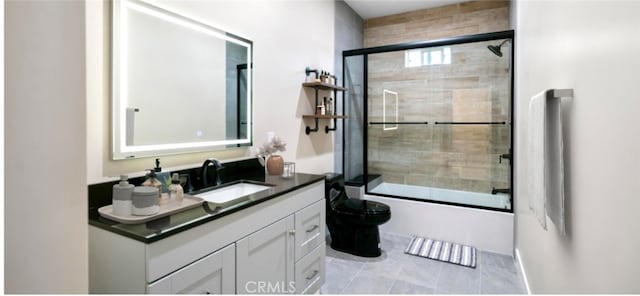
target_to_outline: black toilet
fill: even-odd
[[[329,230],[331,238],[331,247],[336,250],[364,257],[377,257],[381,255],[379,233],[378,226],[388,221],[391,218],[390,207],[382,203],[365,200],[348,198],[345,191],[344,184],[344,177],[340,174],[327,173],[326,176],[325,196],[327,205],[326,212],[326,220]]]

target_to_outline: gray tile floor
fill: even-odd
[[[479,251],[476,269],[470,268],[405,254],[404,251],[411,237],[381,232],[381,245],[384,253],[378,258],[364,258],[333,250],[328,244],[326,251],[326,276],[325,283],[321,288],[321,294],[524,294],[525,290],[522,277],[511,256]]]

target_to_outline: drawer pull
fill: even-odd
[[[313,227],[310,227],[312,228],[306,230],[307,233],[311,232],[315,230],[320,226],[316,225],[313,225]]]
[[[310,280],[317,276],[319,272],[318,270],[314,270],[314,272],[309,276],[305,278],[308,280]]]
[[[291,235],[295,235],[295,229],[291,229],[293,230],[289,230],[288,233]]]

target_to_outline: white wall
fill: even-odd
[[[516,144],[517,175],[516,180],[516,247],[519,251],[531,290],[535,293],[640,293],[640,251],[640,196],[640,152],[640,115],[639,78],[640,60],[640,39],[637,34],[640,27],[640,1],[518,1],[516,8],[516,108],[517,131]],[[528,156],[526,152],[528,100],[535,93],[550,88],[574,88],[575,98],[563,102],[565,145],[565,177],[567,236],[562,237],[548,218],[549,230],[544,232],[528,208]]]
[[[313,113],[313,91],[303,89],[301,85],[305,78],[304,70],[306,66],[321,68],[334,72],[334,2],[329,0],[299,1],[226,1],[155,1],[159,5],[254,41],[254,145],[263,144],[267,131],[273,131],[287,143],[287,151],[283,153],[285,161],[296,161],[297,172],[321,173],[334,170],[334,152],[333,135],[323,133],[325,120],[320,122],[321,132],[305,135],[306,124],[313,124],[312,120],[303,120],[300,115]],[[153,166],[153,158],[114,161],[110,159],[108,69],[108,25],[105,15],[107,4],[90,0],[87,4],[87,69],[88,115],[88,183],[99,183],[123,173],[139,172]],[[185,165],[200,165],[206,157],[216,157],[226,159],[245,156],[246,149],[218,152],[198,153],[161,157],[163,169]]]
[[[88,238],[86,173],[85,76],[84,1],[6,1],[5,6],[5,170],[5,226],[4,281],[6,293],[68,293],[88,293]]]

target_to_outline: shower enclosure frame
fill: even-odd
[[[514,98],[515,48],[515,35],[514,30],[502,31],[460,36],[433,40],[409,42],[397,44],[350,50],[343,51],[342,57],[343,61],[342,77],[344,77],[342,86],[346,88],[347,79],[346,66],[348,57],[357,56],[363,56],[363,126],[362,130],[363,184],[365,187],[365,194],[409,200],[457,206],[503,212],[514,213],[515,204],[514,202],[514,169],[515,151],[514,146],[515,118]],[[510,147],[509,152],[510,156],[509,163],[509,181],[510,191],[509,198],[511,206],[510,209],[504,209],[436,200],[394,195],[375,193],[369,192],[368,157],[368,54],[374,54],[406,50],[444,46],[497,40],[508,39],[511,41],[510,74],[510,113],[508,125],[510,125],[509,137]],[[342,132],[342,151],[343,155],[342,162],[342,172],[345,176],[346,152],[346,132]],[[342,102],[342,107],[346,112],[346,97]]]

